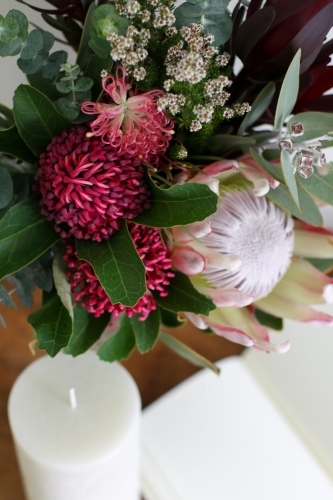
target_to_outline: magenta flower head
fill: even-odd
[[[112,303],[102,287],[92,267],[89,263],[77,258],[74,243],[70,240],[67,242],[66,253],[64,257],[69,269],[68,273],[72,294],[75,300],[97,317],[106,312],[112,313],[116,316],[124,311],[129,317],[139,312],[139,319],[144,321],[152,310],[156,310],[156,302],[150,290],[154,290],[158,292],[161,297],[167,296],[168,292],[167,290],[170,280],[175,275],[170,270],[172,264],[169,252],[164,245],[157,229],[129,223],[129,231],[137,251],[144,264],[146,275],[147,291],[134,307],[126,307],[121,304],[112,304]]]
[[[39,184],[42,212],[49,220],[54,220],[55,228],[64,239],[72,235],[80,239],[91,239],[98,241],[109,238],[112,234],[120,228],[122,219],[133,219],[143,210],[150,207],[150,192],[144,180],[144,171],[140,161],[126,153],[122,154],[115,151],[113,147],[105,143],[98,137],[87,137],[88,127],[80,125],[62,133],[61,136],[55,137],[44,153],[40,156],[38,173],[36,179]]]
[[[273,79],[280,79],[285,73],[293,57],[299,48],[301,49],[301,74],[312,65],[323,45],[324,40],[332,25],[333,9],[333,0],[266,0],[263,4],[262,0],[251,0],[245,21],[239,28],[235,36],[236,52],[244,64],[246,74],[252,79],[258,81],[269,81]]]
[[[120,154],[126,153],[156,165],[159,156],[165,153],[173,133],[174,123],[167,116],[164,110],[158,111],[156,101],[165,95],[162,90],[154,90],[139,95],[130,83],[126,83],[126,73],[122,67],[118,67],[115,78],[109,75],[102,79],[102,84],[104,92],[103,102],[86,102],[82,104],[82,111],[87,114],[97,115],[97,118],[90,123],[91,131],[88,135],[101,137],[103,142],[110,145]]]

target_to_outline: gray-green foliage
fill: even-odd
[[[80,116],[81,103],[88,100],[91,100],[91,89],[94,83],[93,79],[88,77],[80,76],[80,68],[77,64],[73,65],[68,63],[60,65],[65,74],[56,85],[57,90],[61,93],[66,95],[66,97],[61,97],[55,104],[58,111],[70,121],[81,121]],[[87,120],[87,116],[83,116],[82,121]]]

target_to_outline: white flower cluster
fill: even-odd
[[[167,75],[174,77],[178,82],[187,81],[190,83],[195,84],[203,80],[206,76],[206,70],[210,63],[212,57],[218,53],[218,48],[211,45],[214,40],[214,36],[209,34],[202,37],[203,26],[198,24],[193,23],[188,26],[182,27],[180,31],[183,38],[178,44],[169,48],[165,62]],[[184,49],[185,41],[187,44]]]
[[[165,26],[170,26],[174,24],[176,19],[171,10],[172,2],[167,2],[160,0],[148,0],[148,6],[144,9],[138,0],[129,0],[127,3],[126,0],[115,0],[115,6],[120,14],[129,19],[135,19],[141,20],[142,23],[146,23],[152,20],[153,27],[158,28]]]
[[[110,33],[106,39],[110,42],[111,48],[110,55],[114,61],[120,61],[128,74],[132,74],[137,81],[145,79],[146,71],[144,67],[139,64],[146,59],[148,52],[145,47],[146,47],[150,38],[150,31],[144,28],[140,30],[131,25],[127,28],[126,36],[118,35],[114,33]],[[134,0],[130,4],[139,3]]]
[[[163,96],[163,97],[158,99],[157,103],[157,107],[159,111],[161,111],[167,108],[168,108],[170,112],[174,115],[180,112],[180,107],[185,105],[186,99],[182,94],[178,94],[168,93]]]

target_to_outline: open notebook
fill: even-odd
[[[318,328],[287,321],[282,336],[292,340],[291,350],[283,355],[265,354],[252,350],[247,350],[244,356],[226,359],[218,363],[223,372],[218,377],[206,369],[184,382],[154,403],[144,411],[142,453],[142,483],[146,500],[314,500],[333,500],[333,328]],[[322,309],[333,314],[333,305]]]

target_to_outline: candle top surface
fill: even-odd
[[[37,460],[44,463],[62,466],[77,465],[102,460],[114,453],[121,444],[125,436],[131,433],[139,424],[141,408],[140,396],[134,381],[127,371],[117,363],[102,362],[94,352],[88,352],[76,358],[62,354],[52,359],[47,356],[41,358],[29,365],[16,380],[11,392],[8,409],[11,428],[17,443],[24,451]],[[76,406],[72,404],[75,396]]]

